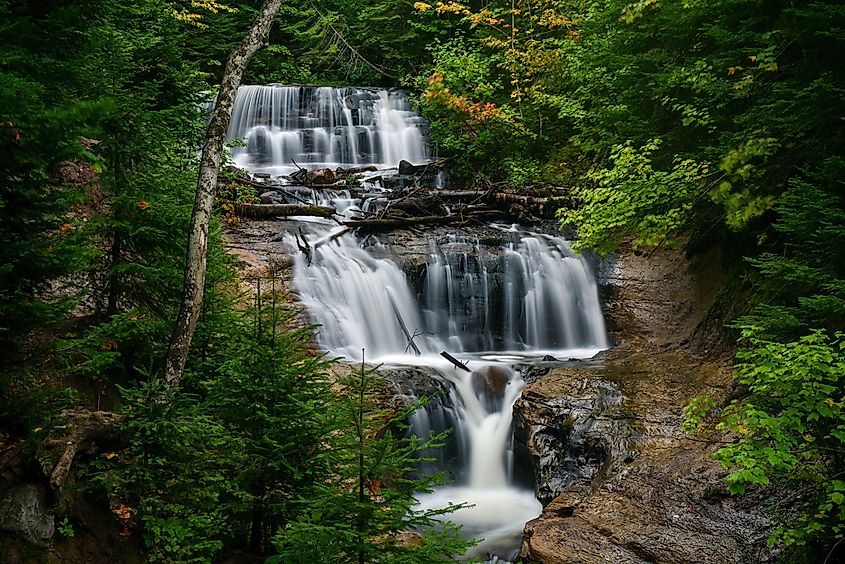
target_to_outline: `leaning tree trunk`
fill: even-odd
[[[256,19],[247,34],[228,59],[212,116],[207,129],[191,222],[187,251],[187,256],[182,305],[171,336],[165,363],[164,381],[168,387],[178,386],[180,381],[203,300],[207,258],[208,230],[221,156],[235,98],[245,70],[254,54],[266,43],[273,23],[282,0],[265,0]]]

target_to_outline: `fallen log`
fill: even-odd
[[[559,208],[573,208],[573,200],[570,195],[554,196],[535,196],[504,192],[494,192],[491,204],[501,207],[507,207],[515,216],[524,221],[535,222],[543,218],[549,219],[554,217]]]
[[[339,167],[334,171],[337,178],[345,179],[349,176],[369,172],[374,172],[378,170],[377,166],[371,165],[365,165],[361,166],[357,166],[349,168],[345,168]]]
[[[72,466],[78,454],[92,452],[107,445],[111,448],[123,448],[128,445],[128,436],[120,428],[120,423],[124,421],[124,416],[115,413],[103,411],[94,411],[78,408],[61,411],[59,415],[60,424],[54,426],[40,445],[35,456],[44,475],[48,477],[50,487],[56,495],[60,508],[67,504],[67,499],[63,494],[63,490],[68,480]]]
[[[442,351],[440,356],[442,356],[451,363],[457,368],[467,372],[471,372],[471,371],[466,364],[460,361],[446,351]]]
[[[226,201],[232,205],[236,214],[244,217],[261,218],[300,216],[311,216],[327,218],[331,218],[335,211],[333,208],[315,205],[297,204],[250,204],[230,202]]]
[[[572,197],[568,195],[560,196],[532,196],[506,192],[494,192],[493,196],[495,200],[506,202],[516,202],[524,204],[540,205],[551,204],[563,205],[571,201]]]
[[[354,229],[348,226],[343,226],[342,228],[319,240],[313,244],[315,249],[327,244],[331,242],[345,234],[350,232]]]
[[[473,190],[446,190],[432,189],[431,194],[447,200],[457,200],[462,201],[480,199],[484,198],[487,194],[486,192]]]

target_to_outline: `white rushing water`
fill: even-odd
[[[585,258],[574,255],[562,238],[519,231],[514,228],[502,233],[506,241],[494,256],[478,242],[454,241],[460,252],[445,252],[432,242],[420,290],[412,288],[406,275],[389,256],[389,249],[376,245],[364,250],[353,237],[342,237],[330,245],[316,247],[310,267],[302,255],[297,256],[295,286],[318,329],[318,342],[327,350],[357,360],[363,347],[372,362],[396,362],[409,353],[402,323],[423,353],[435,355],[444,350],[454,353],[514,352],[537,357],[547,354],[569,358],[591,356],[608,345],[595,281]],[[331,228],[316,229],[312,241],[329,235]]]
[[[551,354],[559,358],[588,358],[608,346],[596,286],[588,261],[572,253],[563,238],[520,230],[515,227],[499,227],[502,242],[498,247],[465,238],[432,241],[424,265],[415,267],[419,280],[412,280],[391,257],[394,253],[387,245],[371,244],[365,248],[351,235],[314,248],[310,266],[302,254],[295,256],[295,286],[313,321],[319,325],[317,337],[321,346],[332,353],[359,360],[363,348],[369,362],[434,366],[450,389],[450,395],[418,411],[411,420],[412,431],[419,436],[454,428],[447,453],[438,453],[431,471],[448,470],[456,483],[419,496],[420,508],[440,508],[456,502],[472,505],[446,517],[461,525],[464,534],[482,541],[468,556],[509,560],[517,556],[524,523],[540,514],[541,507],[532,490],[514,485],[512,422],[513,406],[525,385],[521,377],[510,368],[510,363]],[[310,241],[318,241],[337,228],[313,219],[307,223]],[[474,373],[459,371],[438,355],[443,349],[460,356]],[[499,371],[499,388],[485,386],[484,373],[494,367]],[[417,357],[410,351],[403,324],[423,355]]]
[[[478,373],[472,374],[443,366],[440,370],[454,385],[448,405],[456,406],[449,421],[459,442],[457,464],[465,467],[465,472],[455,484],[419,496],[419,509],[436,509],[463,502],[469,505],[445,517],[461,526],[464,536],[477,539],[480,543],[473,548],[469,556],[488,558],[494,555],[503,560],[512,560],[517,556],[524,524],[539,515],[542,509],[532,490],[515,487],[513,483],[513,457],[511,447],[513,405],[524,387],[524,381],[510,369],[497,367],[509,377],[500,398],[494,391],[478,387]],[[442,404],[418,410],[412,420],[412,432],[420,436],[427,436],[432,432],[441,432],[445,427],[432,421],[442,417]],[[441,462],[435,470],[442,470],[448,465]]]
[[[429,245],[401,251],[368,239],[365,246],[351,234],[329,240],[337,226],[329,220],[302,217],[299,223],[312,244],[310,264],[303,253],[294,254],[294,286],[317,328],[318,344],[332,354],[360,362],[363,349],[370,363],[430,367],[448,392],[413,414],[410,431],[421,437],[453,429],[444,447],[424,454],[434,461],[420,463],[419,473],[446,471],[454,483],[418,497],[420,509],[442,508],[454,503],[469,505],[444,517],[461,525],[463,534],[480,542],[466,557],[498,562],[517,558],[524,524],[542,512],[529,480],[520,483],[513,445],[513,407],[526,384],[512,366],[552,355],[558,358],[588,358],[608,346],[596,285],[588,261],[573,254],[563,238],[502,225],[485,241],[456,236],[430,237]],[[374,165],[379,169],[396,167],[401,159],[419,165],[430,161],[425,121],[413,111],[403,91],[378,89],[267,85],[241,87],[237,93],[228,137],[244,139],[245,146],[231,149],[235,164],[252,172],[283,176],[296,170]],[[386,204],[378,196],[363,201],[347,190],[304,191],[294,185],[288,194],[295,201],[321,199],[349,218],[363,215]],[[442,350],[458,356],[472,372],[460,371],[440,356]],[[362,186],[373,194],[384,189],[362,177]],[[402,254],[405,270],[393,259]],[[408,334],[421,354],[414,354]],[[287,242],[296,249],[292,233]]]
[[[303,86],[249,85],[240,87],[235,100],[228,137],[244,139],[246,146],[232,148],[232,154],[236,165],[254,172],[266,172],[277,176],[298,170],[294,163],[309,169],[344,166],[371,165],[382,167],[396,167],[401,159],[420,165],[429,160],[425,133],[425,122],[411,107],[404,92],[394,90]]]

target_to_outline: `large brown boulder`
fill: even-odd
[[[328,168],[321,168],[308,174],[311,185],[330,185],[334,183],[335,179],[335,175],[334,171]]]
[[[493,365],[488,365],[475,370],[471,375],[473,387],[476,394],[482,394],[487,397],[491,397],[500,398],[504,396],[505,389],[508,384],[510,377],[510,371],[504,367]]]

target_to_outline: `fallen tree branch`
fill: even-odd
[[[309,244],[301,227],[300,227],[295,235],[297,246],[301,252],[305,254],[306,258],[306,262],[309,267],[312,262],[312,248],[310,244]]]
[[[314,245],[315,249],[327,244],[344,235],[345,234],[349,233],[353,230],[352,227],[347,226],[343,226],[342,228],[336,231],[324,238],[317,241]]]
[[[421,356],[421,352],[411,336],[403,319],[392,297],[390,297],[390,302],[401,329],[405,336],[409,346],[415,351],[416,356]]]
[[[244,217],[261,218],[299,216],[311,216],[327,218],[331,218],[335,211],[333,208],[322,206],[306,204],[252,204],[240,203],[225,201],[232,205],[236,214]]]
[[[466,364],[460,361],[446,351],[442,351],[440,356],[442,356],[451,363],[457,368],[467,372],[471,372],[471,371]]]

